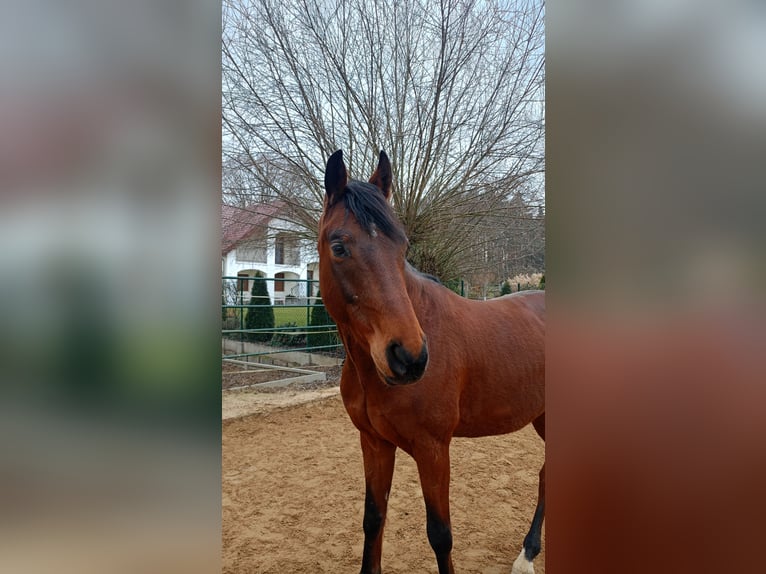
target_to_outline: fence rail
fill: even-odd
[[[318,280],[243,276],[223,276],[222,281],[222,338],[244,343],[258,343],[261,347],[270,346],[269,350],[261,350],[231,354],[222,353],[222,359],[247,359],[293,352],[331,354],[335,356],[342,354],[342,344],[337,335],[337,328],[324,310],[319,292]],[[275,282],[281,282],[282,292],[286,283],[291,284],[290,291],[282,298],[276,301],[268,294],[255,295],[242,287],[261,283],[261,291],[268,291],[264,288],[269,282],[276,287]],[[274,318],[274,326],[260,327],[247,327],[248,312],[264,308],[270,308]]]
[[[256,342],[270,349],[230,354],[222,353],[222,358],[238,359],[294,352],[314,353],[332,353],[336,356],[342,355],[342,344],[338,336],[336,326],[324,311],[325,322],[316,323],[312,315],[324,309],[319,292],[319,281],[312,279],[281,278],[246,276],[223,276],[222,281],[222,338],[243,343]],[[247,316],[250,311],[264,307],[272,309],[275,325],[266,327],[247,327]],[[466,289],[463,280],[458,281],[451,288],[466,297]],[[513,284],[509,283],[510,292],[536,287],[519,283]],[[271,283],[274,288],[278,281],[280,289],[272,288],[271,293],[280,293],[279,298],[272,299],[265,286]],[[265,294],[253,294],[249,286],[261,285]]]

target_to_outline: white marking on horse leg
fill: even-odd
[[[534,574],[534,570],[532,562],[526,559],[524,549],[522,548],[521,552],[513,564],[512,570],[512,574]]]

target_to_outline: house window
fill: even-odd
[[[275,264],[284,264],[285,246],[285,238],[282,236],[277,236],[275,242]]]
[[[280,273],[275,274],[275,278],[274,287],[275,292],[284,292],[285,288],[285,281],[284,283],[285,274],[280,272]]]
[[[280,234],[275,239],[275,264],[282,265],[300,265],[300,252],[298,238],[284,234]]]
[[[248,285],[249,287],[249,276],[245,273],[238,273],[237,291],[242,292],[248,292],[249,290]]]

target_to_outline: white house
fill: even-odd
[[[318,257],[314,243],[302,238],[296,225],[279,217],[283,212],[282,204],[278,203],[258,204],[243,208],[222,204],[222,277],[239,278],[227,280],[230,285],[236,284],[237,297],[239,301],[249,302],[253,281],[249,278],[260,272],[264,274],[270,297],[275,304],[306,303],[307,298],[315,297],[318,290],[317,284],[306,281],[318,279]]]

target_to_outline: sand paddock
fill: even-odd
[[[324,389],[275,393],[244,392],[224,400],[222,501],[223,507],[223,573],[358,573],[363,543],[362,522],[364,491],[362,457],[357,433],[344,409],[336,386]],[[453,559],[458,573],[509,574],[533,515],[537,489],[537,474],[544,458],[544,444],[530,426],[507,436],[452,440],[451,508],[454,544]],[[413,459],[398,450],[384,539],[383,570],[386,574],[436,573],[436,563],[425,534],[425,511]],[[543,551],[535,562],[536,574],[544,574],[545,539],[543,535]]]

